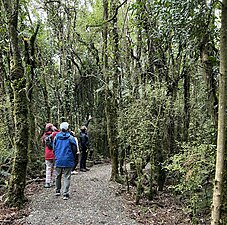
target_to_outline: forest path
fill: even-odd
[[[95,225],[103,224],[110,225],[139,225],[135,220],[129,218],[129,215],[126,211],[126,206],[122,197],[115,194],[115,184],[109,181],[111,173],[111,165],[107,164],[93,166],[89,172],[81,172],[76,175],[72,175],[71,179],[70,194],[70,198],[64,201],[62,196],[55,196],[55,191],[54,187],[47,189],[43,189],[43,191],[31,196],[31,201],[30,206],[31,210],[30,214],[26,219],[25,224],[28,225]]]

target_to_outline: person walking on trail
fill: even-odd
[[[63,174],[64,176],[63,195],[63,199],[66,200],[69,198],[69,192],[71,175],[71,171],[75,163],[75,156],[77,152],[77,144],[75,138],[70,134],[69,129],[69,124],[66,122],[64,122],[60,124],[60,130],[61,130],[56,136],[54,140],[54,152],[55,156],[56,176],[56,196],[62,195],[61,194],[61,179]]]
[[[47,123],[45,127],[45,131],[43,135],[42,136],[42,145],[45,146],[45,158],[46,172],[45,183],[44,187],[46,188],[50,188],[53,184],[54,185],[56,173],[54,163],[55,165],[55,157],[53,152],[53,148],[49,145],[46,144],[46,141],[49,136],[50,136],[50,142],[53,141],[54,138],[58,131],[56,127],[51,123]]]
[[[86,166],[86,162],[88,153],[89,141],[89,139],[87,131],[88,125],[90,121],[92,118],[90,115],[89,118],[85,124],[80,128],[80,135],[79,140],[81,151],[80,167],[80,171],[85,172],[89,170]]]

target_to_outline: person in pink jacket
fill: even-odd
[[[54,153],[52,148],[48,147],[45,143],[45,138],[50,135],[51,135],[51,139],[54,140],[54,138],[59,131],[57,129],[53,124],[49,123],[46,124],[44,135],[43,133],[42,138],[42,144],[45,148],[45,158],[46,172],[45,183],[44,187],[47,188],[49,188],[54,185],[56,173],[54,165],[55,163],[55,158]]]

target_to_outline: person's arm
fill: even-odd
[[[52,137],[54,138],[53,141],[53,152],[55,152],[56,140],[56,136]]]
[[[85,121],[83,125],[87,127],[85,128],[88,128],[89,123],[92,118],[89,114],[89,117],[87,121]]]
[[[75,138],[75,136],[74,138],[71,134],[70,136],[69,139],[70,137],[70,142],[72,150],[74,156],[75,158],[78,150],[77,149],[77,144]]]
[[[77,153],[75,154],[80,154],[79,146],[77,137],[74,137],[76,142],[77,149]]]

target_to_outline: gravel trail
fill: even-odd
[[[28,225],[100,225],[98,224],[107,225],[139,225],[136,221],[130,218],[126,210],[126,206],[121,196],[117,196],[114,191],[116,187],[115,184],[109,181],[111,172],[111,166],[108,164],[94,165],[89,172],[81,172],[76,175],[72,175],[71,179],[70,194],[70,198],[67,200],[63,200],[62,196],[54,196],[55,188],[43,189],[43,191],[32,196],[32,200],[30,204],[31,211],[30,215],[26,219],[25,224]]]

